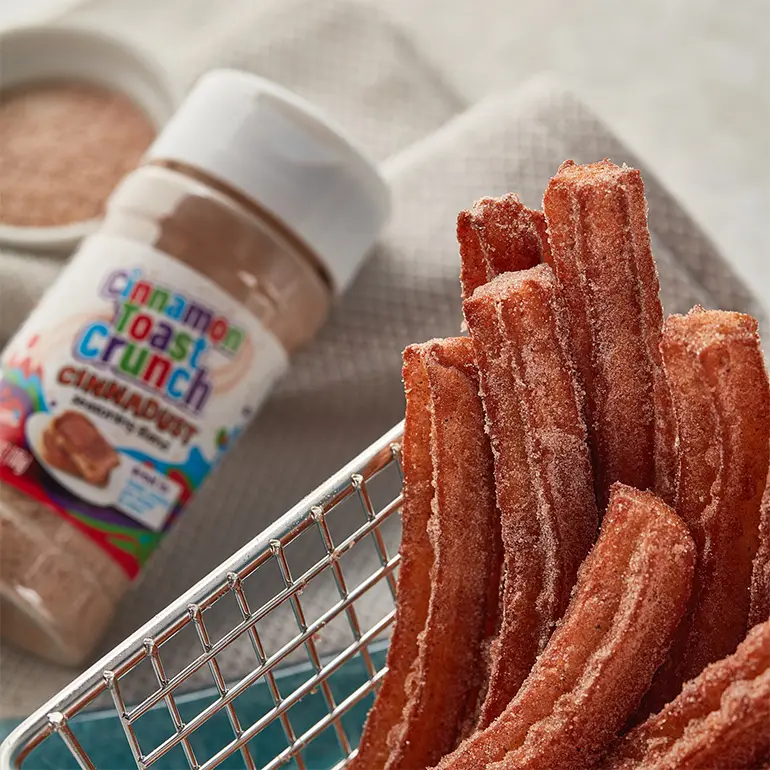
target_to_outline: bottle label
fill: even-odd
[[[6,348],[0,361],[0,480],[18,488],[87,533],[133,577],[214,466],[240,434],[288,363],[286,353],[276,338],[234,298],[199,272],[155,249],[120,237],[97,234],[88,239]]]

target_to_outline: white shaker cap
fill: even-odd
[[[146,160],[172,160],[198,168],[256,201],[301,238],[323,263],[338,292],[344,292],[389,215],[389,189],[374,165],[355,144],[314,106],[275,83],[245,72],[224,69],[208,72],[198,81],[147,152]]]

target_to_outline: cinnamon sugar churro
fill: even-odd
[[[698,548],[698,561],[691,600],[664,666],[657,674],[638,716],[654,712],[676,696],[684,682],[698,675],[706,665],[732,653],[747,632],[752,564],[758,548],[760,505],[768,473],[770,424],[770,389],[758,338],[756,320],[744,314],[695,308],[686,316],[673,315],[666,320],[662,346],[680,433],[680,485],[677,512],[689,526]]]
[[[568,350],[565,321],[555,278],[549,266],[542,265],[528,270],[503,275],[478,289],[463,305],[480,373],[481,391],[495,463],[496,494],[500,512],[504,559],[500,600],[500,628],[491,646],[487,679],[476,728],[485,728],[504,710],[528,674],[566,608],[579,567],[596,539],[598,523],[581,397]]]
[[[696,550],[686,526],[674,511],[653,495],[617,483],[612,488],[608,510],[597,542],[581,568],[575,590],[566,614],[514,699],[492,725],[470,737],[437,766],[443,770],[476,770],[483,768],[529,770],[576,770],[591,767],[634,709],[663,658],[689,597]]]
[[[658,278],[650,246],[643,185],[639,171],[624,166],[619,167],[606,160],[581,166],[566,160],[548,186],[543,201],[552,253],[543,259],[552,265],[563,290],[569,319],[573,356],[586,396],[586,410],[598,501],[603,509],[611,484],[617,480],[640,489],[650,489],[671,505],[676,497],[676,428],[659,349],[662,318]]]
[[[479,657],[495,549],[494,538],[498,514],[495,502],[492,457],[485,426],[471,341],[465,337],[430,342],[410,347],[408,355],[419,355],[425,369],[430,397],[431,431],[430,446],[433,468],[433,511],[427,527],[433,550],[429,607],[425,626],[418,639],[418,656],[406,683],[407,698],[400,723],[390,732],[388,770],[424,768],[434,763],[455,746],[473,688],[479,674]]]
[[[709,666],[695,679],[687,683],[678,697],[644,723],[628,733],[601,763],[601,770],[701,770],[754,768],[757,763],[770,758],[770,620],[755,627],[732,655]]]
[[[350,766],[356,770],[382,770],[390,753],[387,743],[388,734],[398,724],[407,701],[406,683],[409,672],[418,655],[418,636],[425,626],[431,590],[430,571],[433,560],[433,547],[427,534],[433,494],[433,465],[430,448],[431,432],[431,399],[427,373],[420,349],[412,345],[403,352],[403,376],[406,398],[405,426],[402,441],[403,485],[403,500],[401,508],[402,528],[396,618],[387,656],[387,670],[367,719],[356,757]]]
[[[460,247],[462,298],[469,299],[475,289],[503,273],[531,268],[544,260],[549,250],[544,213],[525,207],[516,194],[508,194],[498,198],[485,197],[477,201],[470,210],[461,211],[457,220],[457,236]]]

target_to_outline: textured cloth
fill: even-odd
[[[666,311],[685,311],[696,302],[758,314],[762,311],[695,224],[645,168],[580,102],[549,78],[539,78],[518,91],[489,98],[467,109],[388,20],[351,2],[295,0],[255,9],[247,24],[213,20],[210,0],[186,0],[186,22],[177,15],[178,2],[93,0],[73,13],[71,20],[121,31],[150,45],[167,40],[168,30],[189,22],[191,29],[177,32],[184,45],[158,49],[185,85],[210,66],[225,64],[258,71],[298,91],[328,110],[380,160],[393,191],[394,215],[373,254],[315,342],[295,358],[291,370],[235,450],[200,493],[177,528],[171,532],[120,609],[104,649],[130,633],[400,419],[404,410],[399,370],[401,350],[410,342],[457,333],[460,319],[459,266],[454,231],[456,213],[479,197],[517,190],[528,205],[538,206],[547,181],[565,157],[584,162],[606,157],[642,168],[647,189],[654,247],[660,270]],[[2,700],[5,714],[28,711],[74,675],[4,647]],[[20,281],[20,261],[0,260],[17,292],[9,302],[2,272],[0,302],[14,311],[3,315],[2,332],[7,333],[23,317],[42,286],[52,279],[57,266],[29,257]],[[192,635],[164,652],[167,671],[173,673],[198,654],[198,640]],[[237,647],[220,661],[229,679],[253,667],[253,654]],[[330,580],[304,590],[305,607],[327,607],[337,594]],[[153,680],[150,671],[132,677],[123,689],[128,701],[147,694]],[[269,647],[288,631],[284,614],[259,626]],[[359,608],[363,622],[381,615],[388,596],[377,594]],[[320,640],[328,651],[348,641],[342,629],[329,628]],[[210,621],[213,638],[235,621],[233,614]],[[371,563],[352,562],[348,574],[371,571]],[[211,685],[204,672],[192,683]],[[271,596],[276,586],[263,586],[264,599]],[[153,21],[137,28],[140,13]],[[307,562],[319,557],[308,545]]]

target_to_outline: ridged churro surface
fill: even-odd
[[[699,552],[691,600],[664,666],[658,673],[637,717],[644,718],[677,696],[684,682],[698,675],[705,666],[732,653],[747,633],[752,565],[759,545],[760,505],[768,473],[770,424],[770,391],[754,318],[741,313],[695,309],[685,316],[675,315],[666,319],[662,347],[677,417],[680,447],[679,500],[676,511],[689,526]]]
[[[500,714],[518,690],[566,609],[579,567],[596,539],[598,522],[581,396],[571,361],[559,290],[552,271],[546,264],[531,269],[502,275],[480,288],[463,305],[480,373],[481,391],[494,458],[497,501],[500,512],[504,559],[500,597],[500,628],[490,647],[486,685],[476,727],[484,728]]]
[[[607,748],[638,703],[664,656],[689,596],[695,560],[695,547],[686,526],[670,507],[651,494],[616,483],[612,489],[610,501],[598,540],[580,570],[576,587],[567,612],[513,701],[492,725],[470,737],[437,766],[443,770],[478,770],[482,768],[529,770],[577,770],[590,767]]]
[[[413,346],[425,366],[430,399],[431,425],[430,449],[433,468],[433,502],[427,531],[433,548],[433,561],[430,573],[431,591],[425,627],[418,638],[418,656],[406,682],[407,699],[400,722],[389,734],[388,770],[414,770],[432,765],[455,746],[466,715],[470,693],[474,690],[480,670],[481,646],[491,574],[494,568],[495,537],[498,515],[495,501],[492,456],[486,431],[472,346],[469,338],[449,338]]]
[[[757,767],[757,763],[770,758],[770,628],[769,621],[755,627],[732,655],[710,665],[695,679],[687,683],[678,697],[625,736],[601,764],[601,770],[738,770]]]
[[[642,489],[650,489],[670,505],[676,500],[676,427],[659,348],[662,320],[657,271],[653,260],[646,218],[647,209],[641,175],[637,170],[605,161],[583,165],[566,160],[548,186],[543,200],[550,242],[550,255],[543,258],[552,265],[564,292],[574,360],[586,395],[586,410],[597,495],[603,510],[611,484],[617,481]]]
[[[425,626],[430,596],[430,571],[433,560],[433,548],[427,533],[433,494],[433,464],[430,451],[431,423],[430,392],[425,365],[419,348],[413,346],[406,349],[403,356],[403,377],[406,399],[405,427],[402,440],[403,498],[401,509],[402,528],[396,618],[386,660],[387,670],[367,719],[356,757],[350,766],[356,770],[382,770],[389,756],[387,741],[388,734],[400,721],[407,699],[406,680],[418,654],[418,636]]]
[[[511,193],[497,198],[486,197],[477,201],[470,210],[462,211],[457,217],[457,236],[460,248],[462,299],[469,298],[475,289],[503,273],[530,268],[543,261],[549,250],[545,219],[542,211],[532,210],[523,205],[517,195]]]

